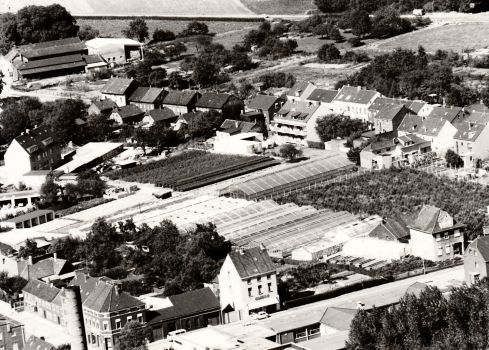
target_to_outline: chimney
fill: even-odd
[[[240,247],[239,250],[240,255],[244,255],[245,250],[244,249],[243,247]]]
[[[53,254],[53,260],[56,261],[57,261],[57,254],[55,251]]]
[[[11,333],[11,326],[10,322],[7,321],[6,327],[7,333]]]
[[[118,285],[114,285],[114,291],[116,295],[119,295],[120,291],[119,290],[119,286]]]
[[[28,265],[33,265],[33,259],[31,255],[29,255],[28,258]]]

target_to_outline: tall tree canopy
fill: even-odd
[[[144,42],[149,36],[149,32],[148,27],[146,21],[142,18],[136,18],[129,23],[128,27],[122,30],[122,34],[129,38],[133,38],[138,40],[140,42]]]

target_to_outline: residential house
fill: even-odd
[[[453,124],[463,119],[465,115],[465,111],[463,108],[459,107],[455,107],[451,106],[453,107],[433,107],[432,111],[429,113],[427,117],[430,118],[439,119],[443,119],[448,121]]]
[[[246,102],[245,109],[246,113],[253,112],[257,112],[262,114],[264,118],[263,122],[267,127],[273,119],[275,114],[281,109],[286,100],[284,97],[258,94]]]
[[[61,145],[55,141],[52,131],[47,126],[41,126],[30,130],[28,129],[19,136],[14,139],[9,146],[5,154],[5,165],[8,173],[13,179],[17,179],[24,174],[34,170],[50,170],[55,168],[61,163]]]
[[[317,89],[316,85],[310,82],[309,82],[300,81],[295,83],[293,87],[287,92],[287,98],[290,99],[295,99],[304,100],[316,89]]]
[[[195,106],[198,100],[202,96],[199,92],[193,91],[188,91],[170,90],[164,99],[162,106],[171,109],[175,115],[180,115],[191,112],[195,111]]]
[[[206,327],[210,325],[214,326],[220,324],[220,305],[219,301],[210,288],[203,288],[192,291],[167,297],[170,306],[156,310],[152,310],[148,311],[148,321],[147,326],[153,331],[153,340],[155,341],[166,338],[170,332],[180,329],[184,329],[188,331]],[[162,294],[158,297],[163,298]]]
[[[398,218],[388,218],[381,220],[383,221],[369,233],[369,237],[384,240],[404,243],[408,243],[409,235],[409,230],[406,225],[404,221]]]
[[[110,115],[113,110],[119,107],[117,105],[113,100],[109,99],[105,99],[98,101],[94,101],[87,110],[89,115]]]
[[[369,116],[369,120],[372,124],[374,121],[374,117],[383,109],[387,107],[406,106],[406,107],[413,102],[405,99],[390,98],[381,96],[376,98],[370,106],[368,110]]]
[[[48,283],[35,279],[30,279],[23,289],[24,303],[25,312],[33,313],[44,319],[65,327],[67,326],[67,321],[63,314],[61,289],[56,287],[52,283]]]
[[[109,118],[119,125],[128,124],[135,124],[140,122],[144,119],[145,112],[135,105],[126,105],[113,110]]]
[[[338,90],[315,89],[310,95],[306,97],[305,101],[313,103],[318,106],[318,110],[316,112],[321,116],[325,116],[334,113],[334,108],[333,101],[337,94],[338,94]]]
[[[280,302],[277,287],[277,274],[276,269],[267,251],[259,247],[248,249],[239,249],[229,253],[224,262],[218,275],[220,295],[220,301],[223,318],[223,322],[227,323],[235,321],[248,319],[251,314],[260,311],[274,312],[280,309]]]
[[[311,102],[306,102],[295,100],[288,100],[275,116],[270,127],[270,135],[277,144],[281,144],[290,143],[302,146],[308,146],[309,143],[320,143],[321,141],[315,127],[316,127],[318,115],[314,113],[318,110],[318,106]]]
[[[70,284],[79,288],[81,298],[85,330],[89,349],[98,349],[109,350],[113,349],[121,330],[125,324],[131,321],[137,321],[142,324],[146,324],[146,312],[144,303],[126,292],[120,290],[115,281],[104,277],[92,277],[82,272],[76,272],[75,277]]]
[[[476,123],[470,120],[468,120],[455,124],[457,131],[454,137],[455,143],[455,147],[454,151],[463,159],[465,167],[475,167],[478,160],[479,161],[489,159],[489,124],[485,123]]]
[[[333,100],[334,110],[335,113],[345,115],[355,119],[360,119],[366,122],[369,122],[369,108],[377,98],[381,96],[378,92],[370,90],[365,90],[361,87],[343,86]]]
[[[454,222],[453,217],[441,209],[436,207],[425,205],[419,212],[417,217],[412,224],[408,226],[410,233],[409,243],[412,255],[417,256],[430,261],[442,261],[451,259],[464,254],[464,224]]]
[[[482,236],[477,238],[472,242],[468,246],[464,254],[464,263],[465,279],[468,285],[476,283],[484,278],[489,277],[489,236]]]
[[[396,131],[406,115],[414,113],[403,105],[387,105],[380,110],[373,118],[373,125],[376,134],[380,134],[388,132]]]
[[[143,111],[147,112],[151,110],[160,108],[162,104],[164,99],[168,92],[162,88],[144,87],[138,87],[128,98],[129,103],[138,107]]]
[[[255,123],[243,121],[236,120],[226,119],[221,125],[217,133],[217,138],[221,134],[226,134],[226,136],[239,134],[242,133],[249,133],[253,132],[260,133],[261,131],[261,127]]]
[[[24,350],[55,350],[56,348],[54,345],[44,340],[33,335],[31,335],[26,342],[24,348]]]
[[[24,325],[17,321],[9,317],[0,314],[0,348],[4,350],[21,350],[25,349],[25,344],[26,342]]]
[[[401,167],[407,164],[412,164],[414,163],[425,155],[431,152],[431,142],[423,139],[413,134],[408,134],[401,136],[392,138],[388,138],[373,142],[364,148],[360,154],[360,163],[363,168],[370,169],[387,169],[393,166]]]
[[[148,128],[152,126],[157,123],[162,124],[164,127],[169,128],[178,120],[178,116],[169,108],[164,107],[148,111],[142,120],[143,127]]]
[[[138,84],[134,79],[116,78],[111,78],[102,89],[101,93],[104,99],[109,99],[115,102],[120,107],[128,105],[129,103],[128,99],[137,88]]]
[[[403,136],[409,134],[413,134],[420,138],[431,142],[431,148],[433,152],[435,152],[442,158],[448,149],[454,149],[454,137],[457,132],[457,128],[449,121],[443,118],[434,118],[411,115],[407,115],[398,127],[398,135]]]
[[[197,111],[206,112],[211,111],[211,110],[220,112],[224,118],[234,119],[238,119],[241,113],[244,109],[244,103],[240,99],[233,95],[229,94],[222,93],[206,92],[208,93],[203,93],[201,97],[197,102],[195,106]]]
[[[57,258],[56,252],[53,257],[48,258],[40,260],[33,264],[27,264],[23,270],[20,274],[21,277],[27,280],[31,280],[31,279],[47,281],[62,279],[68,277],[73,277],[75,269],[73,265],[68,261],[64,259]]]
[[[406,105],[406,107],[410,109],[412,111],[417,115],[427,117],[432,111],[434,107],[434,106],[420,100],[414,100],[416,101],[411,101],[411,103]]]
[[[131,61],[143,59],[143,46],[144,44],[132,39],[126,38],[94,38],[86,42],[89,54],[94,54],[101,55],[106,61],[112,65],[117,64],[124,64]]]

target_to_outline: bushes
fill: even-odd
[[[335,61],[340,59],[341,57],[340,51],[338,50],[334,44],[326,44],[322,46],[321,46],[319,50],[317,55],[319,60],[322,62],[330,62]]]
[[[287,74],[283,72],[278,72],[274,73],[270,73],[262,75],[257,79],[264,84],[263,88],[266,89],[273,87],[279,88],[284,87],[290,88],[294,85],[296,81],[295,77],[291,74]]]

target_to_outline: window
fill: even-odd
[[[256,281],[261,282],[261,276],[256,279],[258,280]]]
[[[108,321],[103,321],[103,330],[108,330]]]
[[[262,295],[262,287],[260,284],[258,287],[258,294],[261,295]]]
[[[268,283],[268,292],[272,292],[272,283]]]
[[[460,237],[461,233],[460,235],[460,230],[455,230],[454,233],[454,237]]]
[[[120,319],[116,319],[115,323],[115,327],[116,329],[120,329],[121,327],[121,321]]]
[[[127,318],[127,322],[133,321],[132,320],[132,316],[128,316]]]
[[[448,240],[449,238],[449,233],[447,232],[445,232],[444,236],[445,240]]]
[[[475,262],[475,269],[478,269],[478,264],[479,263]]]
[[[247,282],[248,285],[251,285],[251,279],[248,279]]]
[[[445,249],[445,253],[447,254],[451,254],[449,253],[451,252],[450,245],[446,245]]]
[[[444,248],[440,247],[438,249],[438,256],[442,256],[443,254],[443,249]]]
[[[140,314],[137,314],[137,319],[139,323],[143,323],[143,317],[142,313],[138,313]]]
[[[440,241],[441,240],[441,236],[442,235],[438,234],[436,236],[436,241]]]
[[[252,297],[252,288],[248,288],[248,296],[251,297]]]
[[[267,276],[267,280],[268,278],[270,280],[272,277],[271,273],[270,275],[269,273]]]

